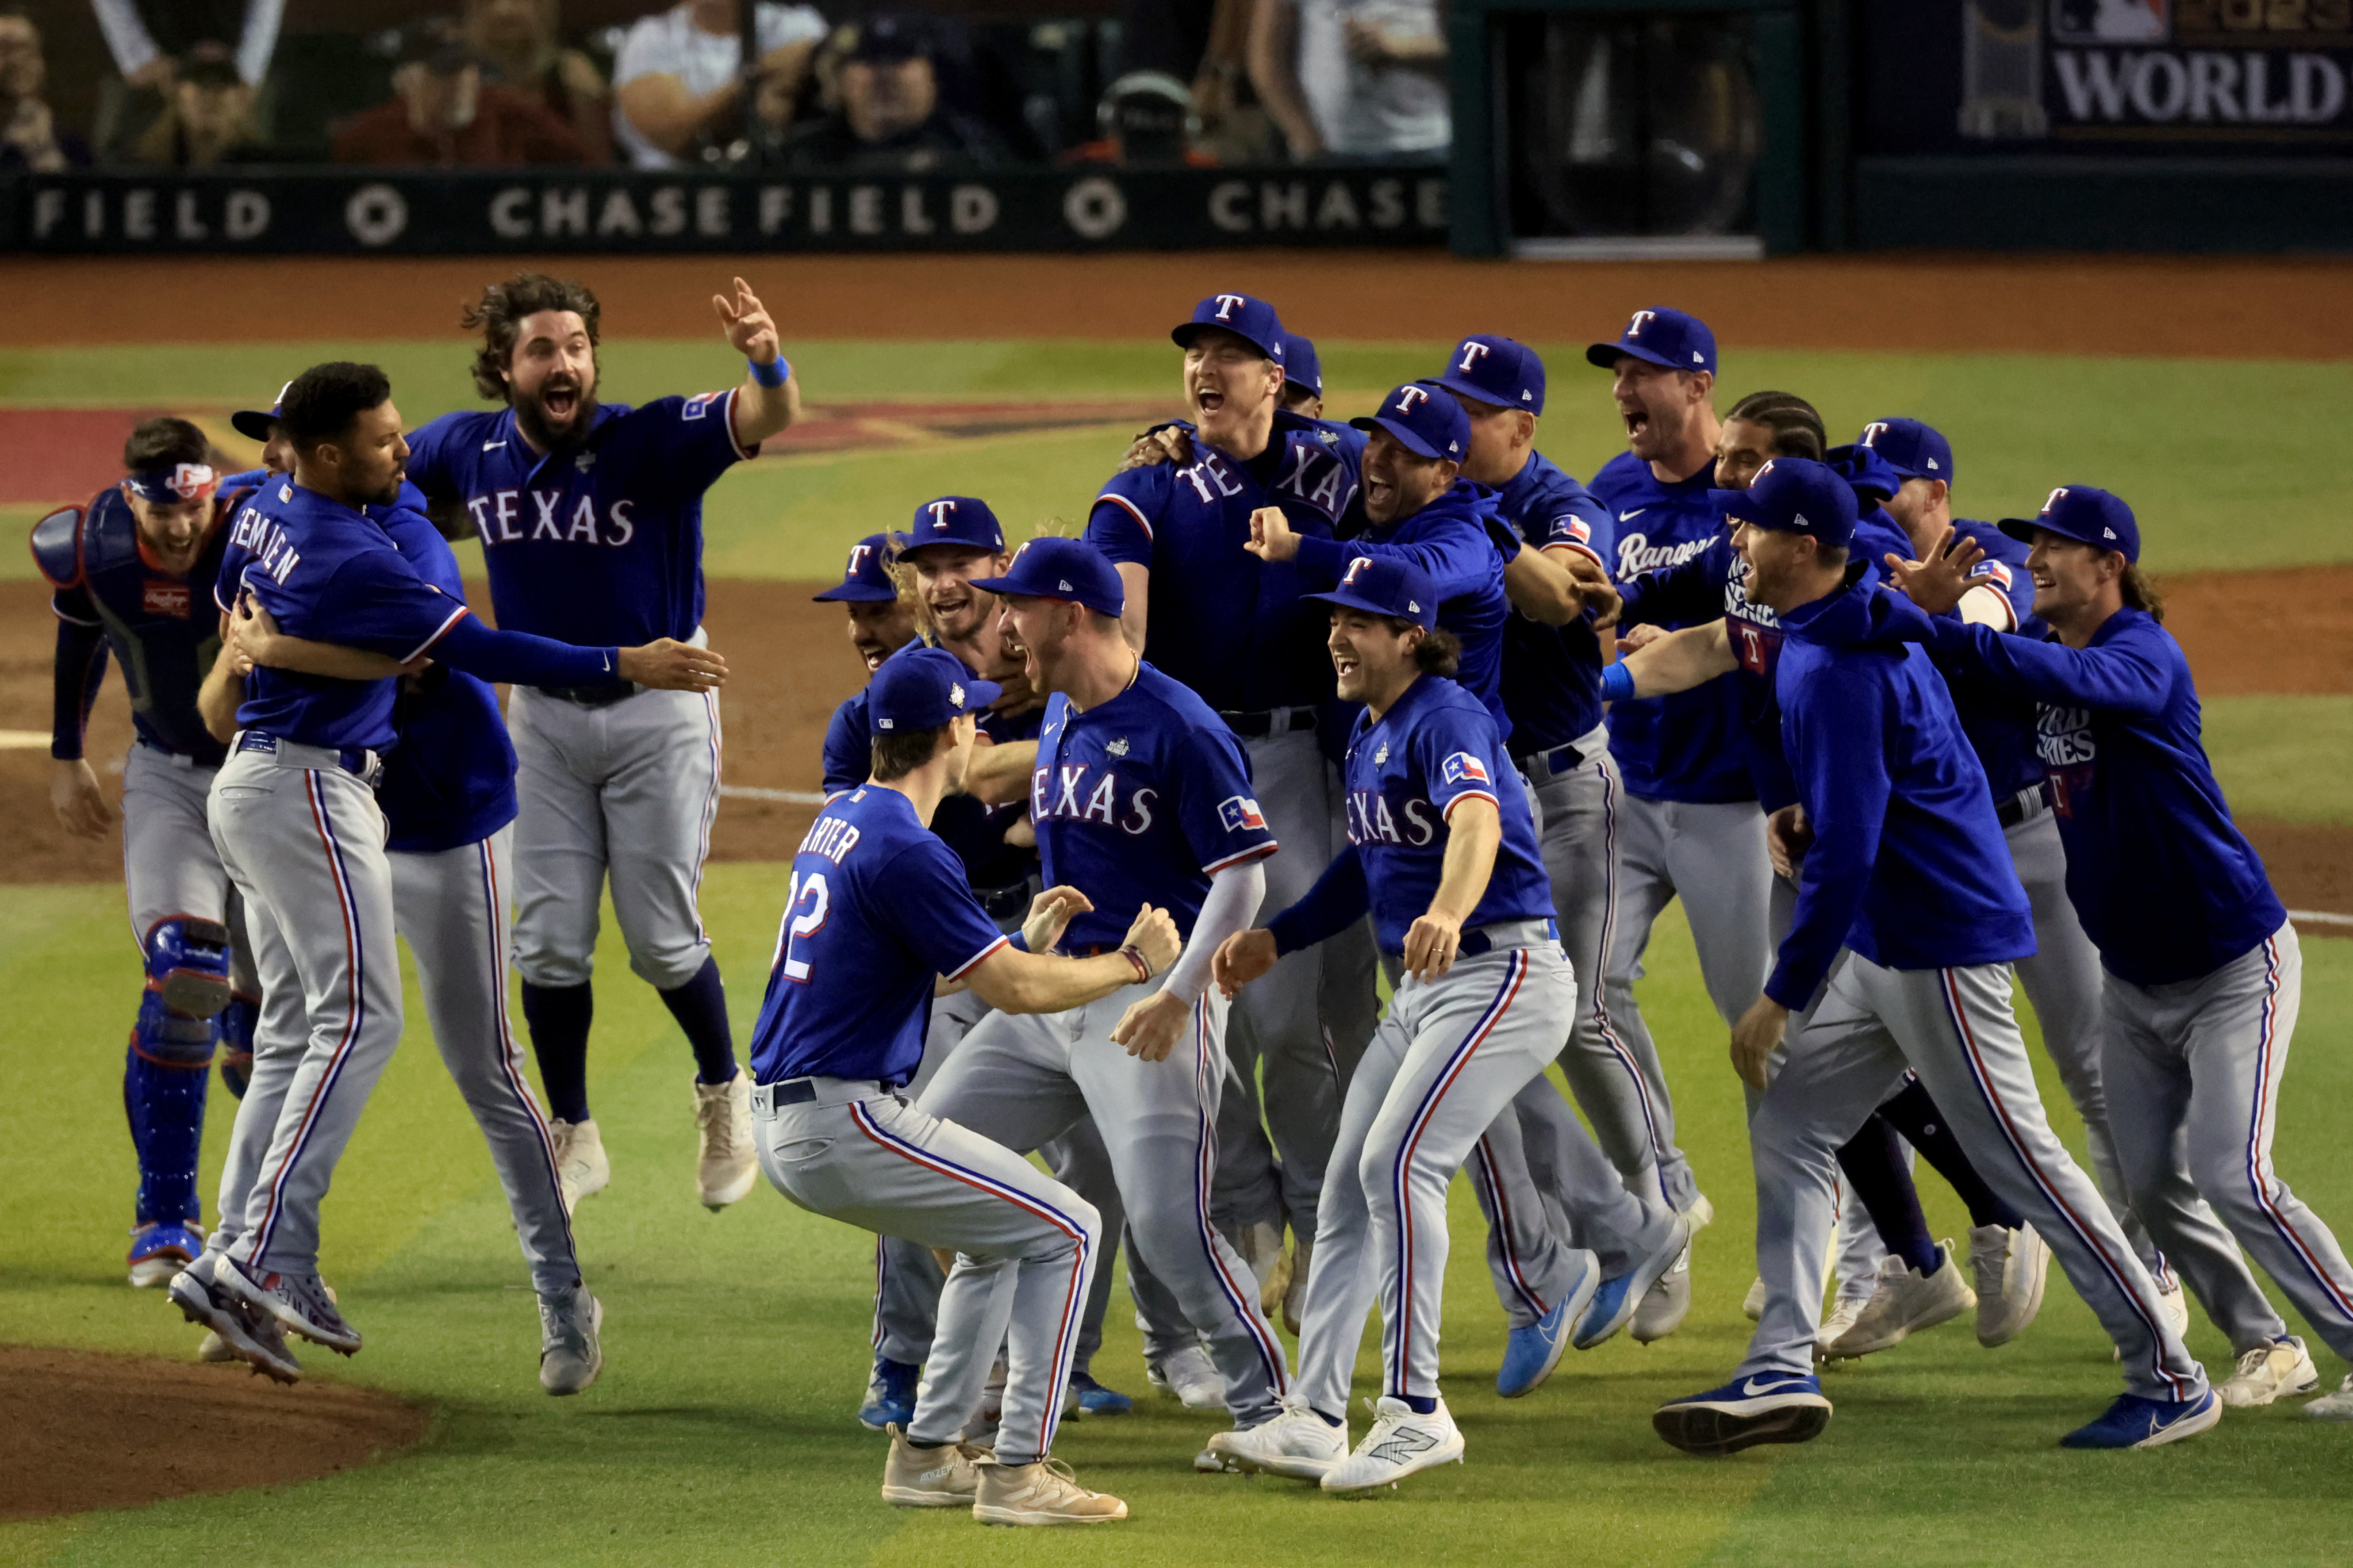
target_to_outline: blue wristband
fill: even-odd
[[[746,359],[752,379],[763,386],[773,388],[784,385],[790,374],[790,364],[780,355],[776,362],[766,365]]]
[[[1626,664],[1621,660],[1606,666],[1603,669],[1600,683],[1600,696],[1606,701],[1621,701],[1635,699],[1635,680]]]

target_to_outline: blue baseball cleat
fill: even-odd
[[[1104,1416],[1126,1414],[1133,1408],[1133,1398],[1102,1385],[1087,1373],[1072,1373],[1068,1384],[1069,1398],[1082,1416]]]
[[[129,1281],[136,1289],[166,1284],[204,1250],[203,1237],[192,1228],[178,1223],[144,1223],[132,1229],[132,1242],[126,1259]]]
[[[1606,1341],[1625,1326],[1656,1281],[1671,1268],[1688,1246],[1695,1224],[1690,1212],[1676,1215],[1662,1247],[1640,1259],[1628,1272],[1602,1280],[1580,1317],[1577,1320],[1572,1340],[1575,1349],[1586,1351]]]
[[[880,1357],[876,1358],[864,1405],[858,1413],[859,1423],[872,1431],[882,1432],[894,1423],[903,1429],[913,1419],[920,1373],[920,1367]]]
[[[1552,1374],[1569,1342],[1569,1328],[1586,1310],[1601,1284],[1600,1268],[1590,1254],[1584,1254],[1578,1278],[1569,1295],[1556,1303],[1534,1324],[1511,1330],[1496,1381],[1497,1393],[1504,1398],[1520,1398],[1538,1388]]]
[[[2129,1394],[2120,1395],[2101,1417],[2062,1438],[2061,1447],[2077,1449],[2147,1448],[2161,1446],[2204,1432],[2219,1423],[2223,1407],[2218,1395],[2210,1389],[2198,1399],[2176,1402],[2158,1401]]]
[[[1808,1442],[1827,1427],[1833,1408],[1821,1394],[1818,1377],[1811,1374],[1767,1373],[1738,1379],[1723,1386],[1662,1405],[1653,1415],[1653,1428],[1665,1442],[1687,1453],[1715,1458],[1763,1444]]]

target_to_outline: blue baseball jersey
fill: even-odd
[[[1329,540],[1356,493],[1365,436],[1348,427],[1277,413],[1269,447],[1255,459],[1237,459],[1195,437],[1195,462],[1182,467],[1163,463],[1131,468],[1108,479],[1091,510],[1084,538],[1116,563],[1141,564],[1151,571],[1145,658],[1219,710],[1242,712],[1314,704],[1330,695],[1333,675],[1323,647],[1326,617],[1301,595],[1323,585],[1307,581],[1295,563],[1267,563],[1245,551],[1253,510],[1279,506],[1294,531]]]
[[[2259,857],[2232,820],[2202,745],[2200,709],[2187,660],[2176,640],[2147,613],[2128,608],[2108,617],[2082,650],[1940,617],[1932,622],[1899,599],[1896,618],[1906,610],[1941,664],[1967,663],[1984,679],[2038,702],[2038,742],[2066,848],[2068,895],[2107,970],[2142,986],[2181,984],[2200,978],[2245,953],[2277,930],[2286,917]]]
[[[575,648],[470,624],[467,604],[427,583],[404,557],[375,518],[282,478],[255,493],[237,509],[215,589],[221,604],[231,604],[239,591],[253,595],[286,635],[381,653],[405,663],[429,653],[492,679],[584,684],[614,679],[615,648]],[[248,679],[238,726],[300,744],[387,750],[396,739],[393,713],[399,683],[395,679],[349,680],[258,667]]]
[[[403,678],[395,703],[396,743],[386,760],[376,796],[387,820],[386,848],[399,852],[435,853],[481,841],[512,822],[517,814],[516,758],[492,686],[473,675],[437,661],[418,675]],[[461,604],[466,595],[459,563],[448,542],[422,510],[423,498],[409,488],[396,507],[367,509],[418,576]]]
[[[109,654],[122,672],[136,735],[151,747],[210,766],[222,761],[226,749],[207,732],[197,709],[196,695],[220,648],[219,621],[212,606],[214,587],[227,545],[227,518],[237,498],[224,487],[196,559],[184,576],[154,566],[138,537],[135,516],[119,487],[111,487],[96,495],[77,521],[69,513],[37,528],[31,542],[36,562],[53,589],[51,604],[58,621],[51,754],[65,761],[82,757],[87,716],[102,682]]]
[[[430,497],[461,502],[482,542],[493,605],[500,626],[582,646],[638,646],[663,637],[690,639],[702,618],[702,497],[731,465],[757,454],[737,443],[732,426],[733,390],[686,397],[664,397],[640,406],[599,405],[582,445],[541,458],[523,441],[512,411],[452,413],[433,420],[410,436],[409,477]]]
[[[1797,907],[1765,992],[1795,1012],[1818,993],[1841,945],[1886,968],[1919,970],[2010,963],[2037,951],[2031,909],[2009,854],[1982,769],[1963,734],[1944,679],[1921,649],[1865,646],[1878,574],[1867,563],[1856,562],[1843,589],[1782,616],[1784,639],[1776,671],[1786,751],[1814,837],[1800,867]]]
[[[1987,679],[1964,661],[1941,661],[1964,730],[1998,797],[2014,795],[2042,782],[2045,773],[2037,747],[2036,706],[2031,700]],[[2010,605],[2010,626],[2007,629],[2038,643],[2049,635],[2047,625],[2032,614],[2032,583],[2025,562],[2031,547],[2004,534],[1994,523],[1956,519],[1956,532],[1984,548],[1987,558],[1972,570],[1972,577],[2000,593]]]
[[[1463,928],[1554,918],[1553,894],[1522,783],[1486,707],[1453,680],[1423,675],[1376,721],[1368,710],[1359,715],[1345,763],[1348,838],[1360,865],[1377,939],[1384,952],[1399,953],[1412,922],[1427,911],[1441,880],[1452,810],[1464,799],[1484,799],[1498,807],[1503,837],[1485,891]]]
[[[1747,595],[1748,563],[1732,545],[1730,531],[1722,530],[1704,550],[1683,563],[1648,573],[1622,588],[1625,623],[1690,626],[1722,617],[1736,666],[1731,677],[1737,693],[1751,785],[1761,808],[1771,813],[1800,798],[1785,751],[1777,676],[1784,636],[1775,612]],[[1899,525],[1883,509],[1875,507],[1857,522],[1850,557],[1875,565],[1889,552],[1909,554],[1909,544]],[[1630,712],[1644,704],[1628,704],[1620,712]]]
[[[1740,692],[1735,676],[1726,676],[1655,702],[1620,704],[1610,715],[1611,749],[1631,794],[1645,798],[1695,803],[1730,803],[1756,798],[1743,734]],[[1613,574],[1621,584],[1693,560],[1724,534],[1723,521],[1709,493],[1714,484],[1713,462],[1678,483],[1662,483],[1645,461],[1621,452],[1599,469],[1588,488],[1611,513],[1616,555]],[[1697,621],[1662,622],[1672,630]]]
[[[1350,562],[1360,556],[1386,556],[1410,561],[1429,576],[1440,598],[1438,624],[1461,642],[1456,681],[1484,704],[1501,733],[1509,736],[1512,727],[1501,697],[1502,634],[1511,608],[1504,582],[1504,563],[1489,524],[1501,524],[1492,508],[1492,494],[1467,480],[1460,480],[1417,513],[1386,525],[1372,526],[1358,507],[1344,523],[1344,539],[1302,538],[1296,563],[1319,589],[1330,589],[1344,578]],[[1319,617],[1328,638],[1329,614]],[[1328,669],[1329,651],[1318,649]]]
[[[1029,805],[1048,885],[1075,885],[1095,907],[1071,922],[1064,943],[1074,951],[1119,944],[1143,904],[1166,909],[1187,938],[1216,872],[1271,853],[1278,847],[1251,790],[1248,763],[1238,739],[1199,696],[1145,660],[1126,690],[1082,713],[1060,693],[1050,698],[1041,724]]]
[[[980,909],[952,851],[921,823],[908,797],[887,787],[860,786],[828,804],[809,828],[792,860],[790,889],[751,1047],[753,1076],[762,1085],[811,1075],[903,1085],[920,1064],[935,976],[961,979],[1009,940]]]
[[[1515,757],[1549,750],[1584,736],[1604,721],[1599,683],[1604,664],[1602,637],[1593,629],[1590,614],[1564,626],[1549,626],[1512,611],[1505,621],[1500,657],[1500,695],[1510,723],[1510,746]],[[1534,550],[1567,550],[1590,558],[1608,570],[1613,554],[1614,527],[1610,512],[1578,482],[1537,453],[1531,452],[1522,470],[1496,492],[1493,505],[1519,540]]]

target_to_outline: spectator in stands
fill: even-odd
[[[78,137],[58,126],[44,96],[47,84],[46,62],[41,34],[29,16],[19,9],[0,9],[0,170],[27,170],[46,174],[90,163],[90,148]]]
[[[334,157],[340,163],[462,166],[578,163],[585,153],[574,129],[530,93],[485,80],[482,68],[455,26],[429,23],[411,31],[394,77],[396,97],[348,121],[334,136]]]
[[[925,23],[913,16],[881,16],[860,25],[855,41],[839,63],[837,84],[839,101],[823,118],[796,129],[785,142],[786,158],[794,167],[918,174],[940,168],[996,166],[1006,161],[1001,146],[984,126],[942,105],[935,41]]]
[[[170,97],[174,61],[209,42],[231,49],[237,75],[248,88],[258,88],[266,75],[276,47],[286,0],[90,0],[94,13],[122,79],[133,88],[149,89]]]
[[[1062,163],[1182,164],[1198,167],[1216,166],[1216,158],[1195,145],[1202,128],[1191,91],[1175,77],[1162,71],[1138,70],[1119,78],[1107,89],[1097,109],[1101,138],[1067,151],[1056,161]]]
[[[227,163],[268,161],[269,150],[255,145],[250,122],[254,92],[242,78],[228,49],[218,43],[200,44],[173,67],[168,108],[139,139],[133,153],[141,163],[175,167],[207,167]]]
[[[561,47],[558,0],[466,0],[464,25],[468,43],[485,68],[485,79],[530,94],[572,126],[590,163],[609,163],[612,156],[612,98],[596,66],[580,50]]]
[[[1250,77],[1269,113],[1280,126],[1294,158],[1429,155],[1442,153],[1451,142],[1451,119],[1446,81],[1446,48],[1436,0],[1257,0],[1250,38]]]
[[[635,166],[665,170],[724,156],[729,144],[756,135],[772,138],[790,123],[809,72],[811,56],[827,33],[826,23],[812,6],[758,3],[754,14],[760,52],[753,72],[757,79],[754,125],[742,123],[742,7],[745,0],[686,0],[666,11],[642,17],[631,26],[616,58],[614,133]]]

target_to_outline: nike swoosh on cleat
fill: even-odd
[[[1752,1378],[1741,1389],[1743,1395],[1753,1397],[1793,1388],[1803,1388],[1804,1379],[1781,1380],[1768,1384],[1760,1384],[1758,1380]]]
[[[1618,521],[1622,522],[1640,515],[1650,509],[1646,506],[1618,513]]]

